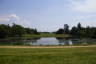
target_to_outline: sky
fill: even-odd
[[[12,25],[14,23],[19,24],[25,27],[35,28],[39,31],[48,31],[50,32],[55,31],[60,28],[64,28],[63,27],[64,24],[68,24],[70,27],[75,26],[80,22],[82,25],[82,26],[86,27],[87,26],[92,26],[90,27],[96,26],[96,0],[0,0],[0,24],[7,24]]]

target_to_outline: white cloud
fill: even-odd
[[[15,14],[12,14],[8,16],[11,18],[15,18],[16,20],[20,20],[20,17]]]
[[[0,18],[0,22],[2,22],[6,21],[6,22],[11,20],[14,19],[17,21],[21,20],[20,19],[20,17],[15,14],[8,14],[10,15],[1,16]]]
[[[68,0],[71,2],[72,6],[71,7],[74,11],[85,12],[92,13],[96,12],[96,0]]]
[[[0,24],[8,24],[12,25],[13,23],[21,25],[26,27],[30,27],[31,25],[32,24],[28,21],[24,19],[23,19],[15,14],[10,14],[8,15],[0,16]]]

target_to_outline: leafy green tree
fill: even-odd
[[[55,33],[58,34],[64,34],[64,29],[60,29]]]
[[[4,38],[8,37],[9,33],[9,30],[7,25],[2,25],[4,24],[0,25],[0,38]]]
[[[37,29],[25,28],[27,34],[39,34],[39,31],[38,33]]]
[[[77,26],[78,30],[82,29],[81,23],[78,23]]]
[[[0,25],[0,38],[10,37],[13,36],[11,37],[18,36],[23,36],[25,34],[39,34],[37,30],[38,29],[26,28],[22,27],[21,25],[13,24],[12,26],[1,24]]]
[[[76,28],[75,26],[73,27],[72,28],[70,32],[72,35],[77,36],[78,34],[77,26]]]
[[[34,34],[39,34],[36,28],[34,30]]]
[[[93,38],[96,38],[96,27],[92,27],[90,28],[90,32],[89,36]]]
[[[12,26],[11,33],[12,31],[12,36],[21,36],[26,33],[25,29],[23,29],[25,28],[20,25],[13,24],[15,25]]]
[[[65,34],[69,34],[69,28],[68,24],[64,24],[64,32]]]
[[[82,28],[79,32],[79,36],[82,37],[87,37],[87,35],[86,28]]]
[[[77,36],[80,37],[85,35],[85,30],[87,29],[84,29],[81,25],[81,23],[79,23],[78,22],[77,27],[72,27],[71,32],[71,33],[73,36]]]
[[[34,32],[29,28],[25,28],[26,33],[28,34],[32,34]]]

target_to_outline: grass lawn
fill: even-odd
[[[0,64],[96,64],[96,47],[83,47],[81,48],[0,48]]]

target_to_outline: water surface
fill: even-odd
[[[52,37],[44,37],[40,38],[16,38],[4,39],[0,39],[0,45],[79,45],[92,44],[96,44],[96,39],[86,38],[79,39],[77,38],[70,38],[56,37],[58,38]]]

